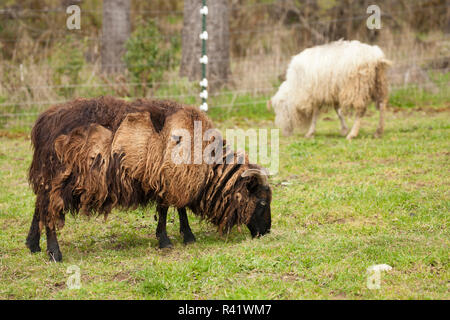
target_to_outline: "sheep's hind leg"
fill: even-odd
[[[316,128],[316,124],[318,116],[318,108],[314,108],[311,121],[310,127],[306,135],[304,136],[307,138],[312,138],[314,135]]]
[[[196,241],[195,237],[192,232],[190,228],[187,215],[186,210],[185,208],[179,208],[178,210],[180,225],[180,232],[183,236],[183,240],[184,244],[186,244],[191,243]]]
[[[375,133],[375,137],[378,138],[382,136],[384,131],[384,119],[385,103],[383,102],[377,102],[377,108],[379,109],[380,115],[378,127]]]
[[[348,131],[349,130],[347,124],[346,126],[345,120],[342,114],[341,110],[338,105],[335,105],[334,108],[337,114],[340,121],[341,126],[341,130],[340,132],[342,136],[343,136],[347,135]]]
[[[357,111],[356,114],[355,121],[352,128],[350,132],[345,139],[350,140],[354,138],[358,135],[361,123],[361,118],[363,117],[365,110],[363,111]]]
[[[32,253],[40,252],[41,250],[39,243],[41,233],[39,227],[39,220],[40,218],[39,207],[37,203],[36,206],[32,221],[28,235],[26,241],[26,245]]]
[[[160,206],[162,205],[157,205],[158,219],[158,223],[156,231],[156,235],[159,241],[159,247],[160,249],[167,248],[171,248],[172,244],[167,234],[166,227],[166,223],[168,207]]]
[[[50,261],[61,262],[62,260],[62,253],[61,253],[57,239],[56,232],[54,229],[50,229],[47,225],[46,227],[47,245],[47,252],[50,258]]]

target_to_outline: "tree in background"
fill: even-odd
[[[163,74],[179,62],[176,59],[179,48],[179,43],[178,39],[174,37],[170,38],[162,36],[154,22],[150,19],[147,21],[140,21],[137,27],[126,42],[126,52],[123,59],[131,76],[133,82],[137,83],[134,94],[136,96],[146,96],[149,87],[152,93],[158,86],[158,82],[162,80]]]
[[[125,51],[125,44],[129,37],[131,32],[130,15],[130,0],[103,0],[103,17],[102,32],[101,55],[102,72],[111,73],[124,72],[125,66],[122,61],[122,57]]]
[[[230,74],[230,45],[229,22],[229,9],[227,0],[215,0],[208,2],[207,29],[208,34],[207,47],[208,64],[207,67],[207,75],[210,90],[218,89],[226,83]],[[197,0],[185,0],[184,4],[182,40],[182,55],[180,69],[180,76],[186,76],[191,80],[201,80],[201,64],[198,62],[201,55],[201,41],[199,37],[201,30],[201,16],[199,12],[202,5],[201,1]]]

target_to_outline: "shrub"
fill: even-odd
[[[70,97],[73,95],[75,88],[69,85],[75,85],[79,83],[80,78],[79,74],[85,62],[82,51],[80,48],[80,43],[71,37],[69,36],[62,42],[57,44],[55,48],[54,53],[50,58],[50,62],[53,67],[54,72],[53,75],[53,79],[54,85],[59,86],[58,93],[66,97]],[[68,87],[63,87],[64,85],[68,85]]]
[[[141,94],[145,96],[148,88],[156,89],[156,82],[161,81],[165,71],[171,68],[176,62],[176,55],[179,50],[179,42],[174,36],[167,42],[167,38],[161,35],[154,22],[148,21],[140,24],[127,41],[126,46],[126,52],[123,59],[131,76],[133,81],[139,84],[135,88],[135,95]]]

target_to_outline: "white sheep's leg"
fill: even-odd
[[[356,118],[352,128],[350,132],[345,139],[350,140],[354,138],[358,135],[360,127],[361,119],[359,116],[356,116]]]
[[[378,127],[375,133],[375,137],[378,138],[382,136],[384,131],[384,125],[385,119],[384,121],[385,103],[383,102],[377,102],[377,108],[379,109],[380,115]]]
[[[353,125],[352,129],[348,135],[347,136],[347,140],[350,140],[357,137],[359,132],[359,128],[361,127],[361,120],[364,115],[364,114],[366,111],[366,109],[361,109],[363,110],[357,110],[356,113],[355,122]]]
[[[288,125],[290,126],[284,126],[282,130],[282,132],[283,136],[289,136],[291,135],[293,130],[292,127],[293,126]]]
[[[348,127],[345,122],[345,120],[343,116],[340,108],[338,107],[340,106],[335,105],[334,108],[337,114],[340,121],[341,126],[341,130],[340,132],[342,136],[345,136],[348,132]]]
[[[304,136],[307,138],[312,138],[314,135],[316,128],[316,124],[318,116],[318,108],[314,108],[311,121],[310,127],[306,135]]]
[[[345,139],[350,140],[354,138],[358,135],[361,123],[361,120],[364,114],[364,112],[358,112],[357,110],[356,114],[355,121],[352,128],[350,132]]]

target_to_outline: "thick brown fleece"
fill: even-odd
[[[255,209],[258,196],[270,199],[271,195],[270,187],[258,188],[264,178],[256,176],[242,177],[242,173],[251,168],[261,169],[257,166],[248,164],[248,159],[242,164],[175,164],[172,159],[172,153],[178,142],[173,137],[174,130],[185,129],[194,137],[194,120],[202,123],[202,136],[205,131],[214,127],[206,115],[195,108],[168,101],[137,100],[129,102],[109,97],[96,99],[78,99],[66,104],[52,107],[39,116],[32,131],[33,159],[29,172],[29,180],[37,196],[36,207],[40,215],[40,229],[46,224],[50,229],[63,228],[65,211],[78,212],[88,215],[95,212],[107,215],[114,207],[131,208],[153,202],[179,208],[188,207],[196,214],[218,226],[220,232],[227,231],[235,224],[248,223]],[[191,154],[193,155],[194,138],[191,142]],[[210,142],[202,141],[203,150]]]

